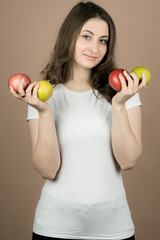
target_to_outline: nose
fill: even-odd
[[[93,54],[94,52],[94,54],[98,52],[98,45],[97,41],[92,41],[92,42],[89,49]]]

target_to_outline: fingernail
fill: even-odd
[[[145,72],[143,72],[142,75],[145,76],[146,76]]]

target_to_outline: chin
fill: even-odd
[[[97,62],[95,63],[91,62],[93,63],[89,63],[83,64],[83,67],[86,68],[91,69],[98,65],[99,61],[97,64]]]
[[[98,65],[100,61],[87,61],[89,60],[86,61],[85,60],[81,61],[77,62],[79,61],[75,61],[75,65],[79,66],[80,67],[85,69],[89,69],[89,70],[93,68],[97,65]]]

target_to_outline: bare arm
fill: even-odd
[[[142,152],[141,133],[141,107],[137,107],[126,110],[125,103],[129,98],[145,86],[146,82],[146,78],[144,74],[142,82],[139,86],[138,84],[139,80],[135,74],[132,74],[133,80],[132,80],[127,73],[125,73],[128,81],[128,87],[121,75],[120,78],[122,84],[122,88],[121,92],[117,93],[112,100],[112,126],[111,131],[112,147],[114,155],[117,161],[122,169],[126,170],[134,167]]]
[[[115,157],[122,169],[126,170],[134,167],[142,152],[141,135],[141,111],[140,107],[133,108],[127,111],[124,106],[121,107],[117,106],[113,106],[112,115],[112,146]]]
[[[54,179],[60,167],[60,154],[58,142],[55,125],[53,117],[50,108],[44,113],[39,113],[39,119],[37,120],[30,120],[29,123],[30,132],[32,144],[33,154],[33,164],[35,168],[40,174],[43,178],[50,179]]]
[[[36,82],[29,85],[25,93],[23,87],[23,86],[23,79],[19,86],[19,94],[15,92],[11,86],[10,90],[14,97],[26,103],[31,105],[37,109],[39,113],[39,120],[30,120],[29,123],[30,132],[32,144],[33,156],[33,165],[43,178],[50,179],[54,179],[60,167],[60,152],[58,142],[55,125],[51,110],[49,104],[45,102],[40,101],[37,96],[37,91],[39,86]],[[25,99],[20,97],[26,94]]]

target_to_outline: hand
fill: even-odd
[[[139,85],[139,80],[138,76],[134,73],[133,72],[129,74],[125,71],[123,73],[125,76],[127,80],[128,84],[126,84],[126,82],[123,76],[120,73],[119,77],[122,87],[121,91],[116,94],[112,99],[112,103],[121,104],[125,104],[126,101],[131,97],[142,89],[146,87],[146,75],[144,72],[142,75],[142,80],[140,84]]]
[[[32,106],[38,110],[40,112],[46,111],[48,109],[49,105],[47,102],[40,101],[37,95],[38,87],[39,89],[39,84],[36,82],[31,83],[27,88],[28,89],[24,90],[23,85],[24,79],[22,79],[19,85],[18,89],[18,93],[14,90],[12,86],[10,86],[10,91],[14,97]]]

